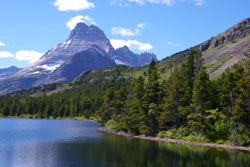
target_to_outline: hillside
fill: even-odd
[[[221,74],[227,69],[231,67],[236,64],[241,63],[243,60],[248,59],[248,55],[250,50],[250,18],[249,18],[242,21],[236,25],[226,31],[211,39],[203,43],[181,52],[177,53],[156,63],[161,80],[166,80],[171,73],[175,64],[179,66],[185,61],[191,50],[195,50],[199,49],[202,50],[202,61],[203,65],[207,70],[211,79],[215,78]],[[125,70],[120,70],[120,78],[129,76],[137,78],[140,76],[146,76],[148,68],[147,66],[133,68],[129,67]],[[23,94],[26,95],[35,95],[39,92],[45,93],[50,91],[55,92],[61,91],[65,89],[65,88],[69,89],[68,84],[61,84],[60,88],[54,87],[51,89],[47,90],[48,86],[43,86],[47,88],[46,89],[40,87],[36,87],[28,90],[38,90],[37,91]],[[92,80],[98,80],[97,77],[96,72],[84,72],[78,76],[75,80],[83,80],[86,78],[92,78]],[[117,68],[115,67],[108,70],[101,71],[107,76],[104,77],[109,78],[114,74],[111,72]],[[11,95],[18,95],[22,96],[22,92],[29,92],[27,91],[19,91],[19,93],[14,93]],[[72,86],[79,81],[73,81],[70,85]],[[205,47],[210,43],[209,47]],[[44,91],[39,91],[40,88]],[[215,41],[221,41],[219,42],[213,42]],[[121,69],[118,66],[117,69]]]
[[[84,23],[78,23],[75,27],[71,32],[69,36],[65,42],[59,44],[48,51],[37,61],[25,68],[12,75],[9,76],[0,81],[0,94],[6,94],[12,92],[37,86],[41,86],[46,84],[58,82],[63,82],[63,83],[72,81],[76,77],[85,70],[90,70],[105,69],[111,66],[123,64],[128,66],[135,67],[141,66],[149,64],[153,57],[156,61],[158,57],[154,54],[150,53],[135,54],[126,47],[115,49],[113,47],[103,31],[98,27],[94,25],[89,26]],[[93,53],[87,53],[87,51],[90,52],[91,48]],[[83,53],[81,54],[85,56],[79,56],[78,53]],[[74,66],[74,65],[78,60],[78,65]],[[97,59],[97,54],[99,55]],[[72,63],[72,59],[74,63]]]
[[[123,65],[119,65],[102,70],[86,70],[76,77],[72,82],[66,83],[55,83],[23,90],[9,94],[5,96],[0,96],[0,117],[17,117],[62,119],[69,118],[77,119],[81,118],[94,119],[107,128],[120,132],[121,131],[133,135],[157,136],[163,138],[167,138],[177,139],[194,142],[219,143],[241,146],[250,146],[249,124],[250,116],[249,112],[250,106],[250,59],[249,34],[245,34],[243,38],[228,41],[206,49],[201,52],[200,49],[203,44],[176,54],[159,62],[153,61],[147,66],[139,67],[130,67]],[[81,69],[80,60],[84,61],[89,58],[89,52],[94,53],[98,60],[101,56],[99,51],[91,49],[87,51],[76,55],[76,61],[72,60],[62,69],[67,69],[67,66],[73,66]],[[221,35],[216,36],[219,39]]]

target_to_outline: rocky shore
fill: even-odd
[[[181,140],[175,139],[168,139],[157,137],[153,137],[142,135],[138,136],[123,132],[102,127],[98,129],[99,132],[110,133],[122,136],[130,137],[138,139],[150,140],[151,141],[162,142],[178,144],[193,145],[198,146],[202,146],[218,148],[222,148],[235,150],[246,151],[250,151],[250,149],[249,147],[235,146],[223,144],[219,144],[205,143],[198,143]]]

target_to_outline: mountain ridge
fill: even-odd
[[[118,55],[116,51],[111,44],[110,41],[102,30],[96,26],[93,25],[89,26],[84,23],[78,23],[72,31],[66,41],[57,45],[57,46],[53,48],[48,51],[36,62],[16,73],[6,78],[0,82],[0,93],[4,94],[22,89],[33,87],[55,82],[60,81],[70,82],[75,78],[69,77],[65,79],[59,79],[53,80],[54,72],[67,61],[76,54],[83,51],[87,50],[93,47],[98,47],[105,52],[105,57],[111,60],[116,64],[124,64],[135,67],[144,65],[149,64],[152,58],[157,59],[157,58],[154,54],[150,54],[144,55],[143,54],[139,55],[133,53],[132,56],[134,56],[133,59],[128,59],[126,54]],[[84,65],[91,64],[99,69],[95,64],[99,64],[98,63],[96,58],[95,61],[88,59],[88,63]],[[140,63],[133,64],[133,61],[137,61],[136,59],[140,59],[138,62]],[[73,65],[71,71],[77,70]],[[95,70],[91,68],[92,69],[83,69],[86,70]],[[140,58],[143,56],[145,58]]]
[[[15,66],[11,66],[6,68],[0,69],[0,79],[3,79],[23,69],[21,68],[19,68]]]
[[[218,45],[212,45],[204,50],[203,50],[202,54],[203,64],[207,69],[208,73],[210,74],[210,78],[215,78],[227,69],[231,67],[235,64],[239,63],[248,58],[246,55],[248,54],[248,47],[250,47],[250,34],[249,27],[250,17],[244,20],[233,26],[224,32],[204,42],[184,51],[177,53],[158,62],[157,65],[159,69],[159,72],[163,79],[167,78],[172,70],[173,64],[179,64],[183,62],[189,54],[190,50],[192,49],[196,50],[201,48],[202,45],[207,43],[209,40],[220,39],[223,35],[228,34],[230,40],[226,40],[222,43],[219,42]],[[140,67],[133,70],[132,74],[128,74],[136,77],[140,76],[146,73],[148,67]],[[132,54],[127,47],[124,47],[113,51],[115,52],[117,51],[128,52],[132,55]],[[128,56],[128,60],[129,58],[131,56]],[[0,87],[1,89],[1,82]],[[234,33],[231,32],[236,32]],[[85,76],[87,75],[82,75]]]

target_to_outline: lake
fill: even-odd
[[[88,121],[58,120],[6,119],[0,119],[0,167],[250,167],[250,154],[246,152],[211,148],[196,146],[189,146],[141,140],[128,138],[110,134],[106,134],[97,132],[99,126],[96,122]]]

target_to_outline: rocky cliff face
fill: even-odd
[[[103,69],[118,64],[124,64],[130,66],[141,66],[150,63],[152,57],[156,58],[156,56],[148,54],[137,55],[133,53],[127,48],[123,51],[119,52],[119,51],[116,52],[112,46],[109,40],[101,29],[93,25],[89,26],[83,23],[78,23],[71,33],[66,41],[58,45],[52,49],[48,51],[45,55],[36,62],[28,67],[0,81],[0,93],[4,94],[10,92],[35,86],[40,86],[44,84],[55,82],[67,82],[71,81],[79,74],[85,70]],[[75,54],[80,53],[81,51],[81,56]],[[89,52],[82,52],[87,50]]]
[[[22,68],[18,68],[14,66],[12,66],[7,68],[1,69],[0,70],[0,79],[3,79],[9,76],[14,74],[19,71],[23,69]]]
[[[109,41],[102,30],[101,31],[98,27],[91,25],[90,27],[83,23],[80,23],[76,25],[76,27],[72,31],[69,37],[66,41],[62,43],[57,45],[57,46],[50,50],[39,60],[35,63],[21,71],[18,75],[26,75],[26,76],[33,73],[40,73],[47,74],[52,72],[62,65],[66,60],[72,56],[77,53],[88,49],[95,45],[108,52],[114,49],[113,48]]]
[[[108,57],[119,64],[121,64],[121,62],[124,58],[124,64],[131,66],[139,66],[144,65],[150,63],[150,56],[146,55],[142,55],[140,56],[136,55],[130,51],[126,53],[124,51],[121,55],[119,51],[116,53],[109,40],[104,33],[104,32],[97,27],[93,25],[89,26],[84,23],[78,23],[71,33],[67,40],[50,50],[39,60],[30,66],[26,68],[19,72],[16,76],[24,76],[26,77],[30,75],[37,74],[44,74],[48,75],[52,73],[64,63],[67,59],[71,57],[75,54],[81,52],[90,48],[96,46],[105,51]],[[155,57],[156,60],[156,56]]]
[[[107,57],[106,52],[102,49],[96,46],[94,46],[89,49],[75,54],[75,55],[71,57],[57,69],[46,79],[46,83],[59,82],[68,82],[72,81],[79,75],[84,71],[88,70],[105,69],[116,65],[115,62],[114,62]]]
[[[200,45],[200,50],[203,51],[220,46],[221,45],[241,39],[245,37],[249,34],[250,34],[250,18],[247,18],[226,31],[226,32],[223,33],[218,35],[219,36],[214,37]]]
[[[117,64],[121,64],[130,66],[135,67],[141,66],[149,64],[149,61],[150,63],[152,59],[155,59],[157,62],[158,60],[156,56],[156,55],[149,53],[135,54],[129,50],[130,49],[126,46],[120,48],[115,51],[115,57],[114,55],[113,59],[116,63]]]

